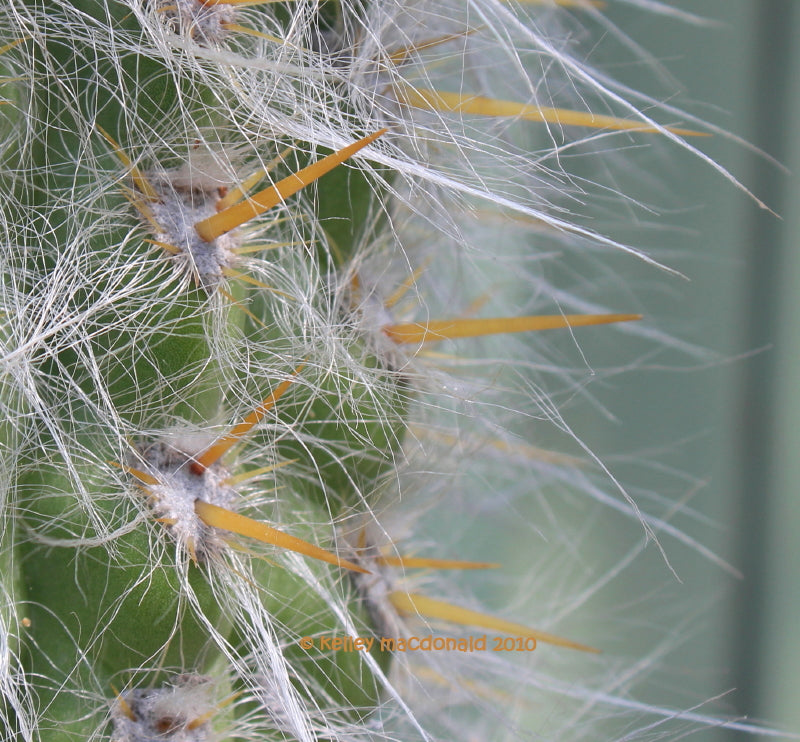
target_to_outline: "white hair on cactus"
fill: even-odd
[[[207,525],[195,511],[195,501],[200,500],[221,508],[232,509],[238,500],[235,490],[228,483],[231,474],[218,462],[196,474],[191,468],[193,457],[206,448],[210,441],[206,440],[203,446],[192,445],[198,441],[161,442],[147,446],[141,453],[149,472],[153,473],[154,481],[147,483],[147,493],[154,516],[164,524],[177,541],[185,547],[194,560],[203,563],[219,554],[225,545],[219,533]]]
[[[187,36],[202,44],[214,44],[222,41],[229,32],[230,26],[234,23],[236,15],[235,7],[231,4],[215,2],[209,3],[198,0],[159,0],[155,4],[156,12],[162,14],[167,25],[172,25],[175,33],[180,36]]]
[[[213,709],[211,702],[212,683],[211,678],[191,675],[181,675],[172,679],[169,684],[158,688],[128,690],[118,696],[112,706],[111,715],[114,730],[112,737],[115,742],[149,742],[154,739],[163,739],[172,742],[203,742],[213,739],[208,711]]]
[[[223,279],[226,269],[231,269],[236,261],[236,249],[238,242],[233,234],[224,234],[209,242],[200,238],[195,229],[196,223],[216,213],[216,206],[220,199],[222,185],[208,185],[190,179],[186,182],[169,178],[164,175],[160,179],[151,178],[157,198],[146,205],[157,227],[154,236],[156,241],[169,252],[174,251],[174,259],[183,263],[183,272],[194,277],[209,291],[216,287]]]
[[[104,548],[115,559],[115,541],[149,519],[151,551],[129,566],[143,585],[170,563],[169,547],[176,543],[177,603],[207,631],[209,649],[249,693],[232,728],[235,737],[401,740],[528,736],[512,708],[546,696],[563,713],[535,732],[552,738],[597,739],[595,722],[626,708],[655,716],[654,729],[674,717],[700,727],[713,719],[632,702],[626,679],[648,670],[647,660],[630,669],[617,658],[398,662],[386,672],[372,656],[341,679],[324,654],[297,656],[299,629],[403,634],[427,612],[431,621],[478,617],[466,583],[423,576],[419,593],[405,590],[411,560],[392,561],[380,495],[407,512],[422,530],[422,513],[448,519],[438,529],[437,557],[451,529],[463,534],[464,519],[539,530],[553,540],[524,586],[535,588],[548,629],[562,617],[572,617],[644,547],[638,545],[598,574],[579,573],[584,517],[562,524],[549,501],[589,502],[641,519],[647,537],[666,533],[704,551],[668,519],[643,513],[562,417],[560,407],[583,394],[592,369],[572,328],[598,321],[579,279],[573,292],[559,286],[540,262],[593,246],[615,247],[656,262],[592,224],[595,195],[601,211],[624,198],[615,185],[616,145],[661,138],[691,151],[690,131],[660,124],[644,108],[670,120],[693,120],[651,102],[593,70],[573,41],[583,22],[578,13],[602,18],[593,2],[541,2],[531,6],[488,0],[305,1],[279,8],[231,0],[129,0],[119,24],[105,0],[82,5],[56,0],[46,6],[13,2],[1,11],[31,30],[42,55],[28,61],[31,78],[49,84],[48,115],[59,122],[34,144],[44,146],[44,159],[25,150],[12,177],[5,226],[21,247],[4,258],[15,271],[2,283],[12,336],[3,352],[23,402],[10,405],[18,421],[36,420],[24,466],[66,471],[63,485],[21,488],[9,511],[26,526],[22,538],[41,547]],[[253,259],[253,277],[240,297],[222,294],[195,310],[185,291],[195,279],[212,294],[248,249],[241,227],[351,158],[373,200],[369,223],[355,226],[351,255],[342,256],[313,211],[324,180],[287,213],[296,246]],[[160,688],[126,689],[111,706],[117,742],[212,740],[206,680],[195,673],[196,657],[182,657],[187,674]],[[210,368],[218,388],[217,406],[250,405],[263,381],[307,362],[303,401],[245,451],[223,458],[272,406],[260,401],[242,427],[214,439],[209,418],[185,426],[200,436],[163,436],[163,428],[184,413],[202,418],[189,396],[192,383]],[[428,340],[454,340],[490,326],[471,316],[483,300],[492,307],[493,333],[547,311],[565,340],[449,346],[424,358]],[[130,368],[189,316],[211,336],[182,337],[209,350],[170,378],[159,368],[146,389]],[[233,204],[224,190],[237,190],[234,160],[255,162],[290,140],[299,168],[255,195]],[[141,170],[106,136],[127,170],[105,167],[97,154],[96,120],[117,107],[126,144],[150,165]],[[258,487],[275,484],[272,442],[283,435],[308,455],[275,494]],[[276,566],[233,534],[295,546]],[[180,266],[177,273],[156,267],[140,248],[143,229]],[[104,450],[125,450],[127,480],[110,489]],[[0,689],[24,710],[15,667],[0,658]],[[489,220],[513,222],[519,233],[533,227],[538,241],[499,239]],[[223,615],[216,626],[191,580],[201,573]],[[138,394],[130,403],[114,393],[106,368],[129,377]],[[430,702],[436,685],[451,690],[466,720]],[[338,681],[369,688],[363,708],[336,696]],[[120,182],[132,178],[138,223],[129,204],[108,205]],[[356,519],[375,527],[363,545],[340,538]],[[242,464],[258,462],[250,498],[239,493]],[[353,491],[350,502],[326,485],[340,468]],[[58,514],[29,514],[26,506],[71,498]],[[59,53],[77,49],[77,74],[64,74]],[[588,175],[571,174],[572,157],[602,165]],[[270,530],[263,517],[275,519],[312,541]],[[175,84],[176,99],[160,110],[161,88]],[[111,640],[105,625],[87,627],[92,641]],[[505,271],[512,288],[497,287],[490,263]],[[670,9],[651,0],[627,1],[663,13]],[[378,460],[374,480],[358,480],[359,472]],[[274,575],[297,577],[288,596]],[[631,726],[622,718],[612,734],[628,739]],[[160,118],[142,113],[144,103],[155,101]],[[167,643],[181,644],[178,618]],[[333,155],[314,157],[316,146],[337,149]],[[594,315],[594,321],[572,321],[577,311]]]

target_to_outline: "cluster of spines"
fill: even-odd
[[[588,646],[403,587],[399,576],[414,570],[490,569],[496,564],[393,555],[390,544],[383,551],[367,539],[365,526],[353,540],[334,531],[335,522],[371,517],[370,488],[392,474],[390,463],[395,453],[382,443],[363,455],[382,459],[375,476],[359,476],[357,445],[365,440],[363,431],[343,444],[354,453],[355,465],[339,462],[355,492],[343,496],[346,507],[331,503],[324,480],[312,498],[326,528],[312,534],[310,541],[290,533],[292,522],[277,528],[238,512],[247,505],[234,490],[242,483],[289,472],[308,443],[297,436],[297,446],[275,447],[275,462],[233,474],[237,450],[266,418],[302,434],[303,418],[279,420],[280,403],[293,387],[307,391],[312,384],[300,385],[305,367],[321,373],[312,350],[286,359],[283,380],[243,420],[215,439],[209,432],[201,444],[183,445],[179,436],[154,436],[127,446],[127,457],[108,461],[109,470],[120,469],[127,476],[141,512],[172,538],[186,570],[171,588],[196,590],[185,578],[228,553],[245,554],[275,570],[283,569],[234,535],[243,536],[324,562],[344,573],[326,577],[363,615],[358,619],[376,633],[382,623],[399,632],[413,617],[528,637],[539,641],[594,653]],[[348,144],[279,178],[272,177],[287,150],[236,183],[160,168],[148,169],[113,136],[94,120],[86,128],[86,139],[99,141],[122,165],[122,191],[140,219],[135,232],[141,242],[161,251],[168,262],[178,265],[180,293],[199,288],[200,299],[181,307],[181,313],[207,313],[207,303],[221,296],[227,313],[242,315],[254,324],[256,334],[273,332],[269,312],[258,313],[249,307],[269,303],[263,296],[280,294],[285,305],[295,300],[290,294],[235,268],[240,256],[272,248],[291,249],[295,243],[284,241],[249,244],[242,230],[324,176],[341,168],[356,154],[391,161],[395,151],[413,151],[408,132],[418,125],[425,131],[432,120],[448,116],[486,118],[497,121],[537,121],[559,128],[574,126],[624,132],[666,132],[680,137],[697,133],[684,128],[655,126],[642,121],[430,87],[404,78],[406,67],[419,74],[421,53],[462,39],[476,31],[472,29],[390,45],[381,58],[373,59],[378,79],[375,89],[385,103],[364,137],[356,139],[347,132]],[[329,300],[342,310],[342,331],[364,354],[367,369],[389,380],[385,385],[393,394],[400,387],[403,401],[414,396],[407,388],[425,374],[425,364],[437,360],[429,351],[433,343],[483,336],[595,325],[639,319],[637,314],[584,314],[566,313],[482,318],[465,314],[430,319],[424,301],[404,301],[425,294],[416,284],[427,268],[424,259],[409,267],[408,275],[389,288],[368,285],[360,273],[361,255],[331,259],[342,295]],[[194,691],[205,683],[204,668],[185,662],[178,677],[164,681],[165,672],[152,672],[162,690],[125,689],[109,702],[116,742],[140,742],[152,735],[190,742],[207,739],[211,717],[229,707]],[[256,0],[177,0],[154,3],[155,14],[177,35],[205,50],[224,45],[230,34],[241,34],[268,44],[283,44],[282,38],[238,23],[238,7],[261,4]],[[221,628],[214,638],[240,666],[265,662],[251,655],[259,649],[247,643],[247,627]],[[352,632],[352,618],[340,616],[350,608],[344,599],[330,608],[323,600],[312,608],[324,613],[321,624]],[[337,411],[325,390],[314,389],[298,408],[313,418]],[[379,403],[390,408],[401,436],[413,424],[405,408],[391,396]],[[199,608],[201,634],[215,618],[202,612],[210,604],[193,593],[175,614]],[[208,329],[202,322],[192,326],[179,311],[174,332],[194,340]],[[269,711],[277,733],[301,736],[302,725]],[[332,43],[330,66],[340,68],[348,53],[357,56],[359,49],[346,50]],[[320,687],[319,698],[332,698],[334,679],[307,679],[308,686]],[[304,575],[291,586],[310,590],[309,576],[293,562],[294,576]],[[237,700],[244,691],[229,695],[231,706],[253,714],[253,698],[248,705]],[[576,0],[551,4],[579,8],[599,8],[599,3]],[[167,665],[184,654],[166,649],[158,659]],[[383,137],[391,140],[391,149],[365,150]],[[191,423],[195,430],[210,422],[197,413]],[[9,52],[24,41],[21,36],[0,49]],[[46,549],[33,548],[25,559],[37,559]],[[66,353],[56,353],[58,363],[70,368]],[[307,479],[286,476],[289,484],[308,484]],[[169,641],[180,645],[180,628],[174,629]],[[273,184],[256,192],[257,183],[267,177]],[[384,686],[372,699],[377,706],[388,689]],[[254,572],[238,575],[231,577],[249,583]],[[119,666],[114,672],[136,674],[135,668]],[[257,588],[246,597],[262,596],[269,588]],[[237,281],[257,290],[245,296]],[[121,354],[115,348],[113,368],[121,366]],[[315,48],[298,48],[300,55],[314,55]],[[257,681],[239,678],[251,692]],[[219,588],[212,585],[212,602],[220,599]],[[330,549],[315,545],[314,539],[332,543]],[[270,344],[262,341],[257,349],[263,354]],[[136,410],[148,403],[136,397]],[[415,123],[417,116],[429,117],[424,124]],[[360,415],[357,404],[347,415]],[[416,172],[413,161],[404,174]],[[233,96],[251,92],[235,88]],[[193,402],[180,411],[192,410],[197,411]],[[501,450],[500,440],[487,443]],[[343,699],[356,691],[342,690]],[[377,663],[369,666],[379,676]],[[380,417],[368,409],[365,416]],[[229,617],[216,615],[223,624]],[[293,695],[285,690],[284,701]]]
[[[196,450],[178,450],[175,444],[162,443],[138,452],[142,465],[115,464],[129,473],[143,490],[156,520],[166,527],[195,564],[219,557],[221,550],[235,545],[226,534],[237,534],[314,558],[351,572],[356,602],[362,604],[373,621],[372,630],[408,633],[403,624],[413,617],[513,635],[584,651],[597,651],[583,644],[429,596],[393,586],[386,572],[396,569],[487,569],[498,565],[474,562],[372,554],[363,528],[356,544],[345,551],[346,558],[236,512],[240,503],[231,490],[242,481],[273,472],[276,467],[292,464],[292,460],[233,475],[221,462],[278,405],[307,365],[303,362],[243,419],[219,438]],[[376,327],[362,327],[361,313],[366,304],[360,299],[358,275],[352,279],[348,316],[365,344],[376,352],[376,359],[391,371],[398,371],[392,352],[382,353],[379,348],[388,344],[398,353],[406,346],[404,370],[429,343],[477,336],[587,326],[638,319],[638,315],[567,315],[485,318],[466,317],[416,322],[386,322]],[[382,130],[299,170],[249,198],[246,190],[257,178],[248,178],[244,184],[232,186],[226,193],[214,192],[215,212],[191,225],[196,234],[183,243],[150,240],[172,257],[200,249],[262,214],[336,167],[383,134]],[[127,168],[137,192],[129,198],[143,217],[143,226],[164,235],[167,231],[141,199],[162,203],[165,198],[109,134],[100,132]],[[420,274],[416,271],[383,300],[382,309],[388,318]],[[207,292],[219,291],[235,305],[240,306],[222,285],[224,279],[210,280],[207,274],[194,276]],[[118,703],[124,712],[117,726],[130,726],[137,716],[120,695]],[[189,721],[171,731],[192,731],[200,727]],[[223,278],[243,278],[240,273],[222,269]],[[391,615],[391,620],[377,623],[374,617]],[[195,266],[202,261],[190,255],[189,265]],[[164,445],[171,445],[172,455],[164,456]],[[249,250],[246,244],[230,251],[235,252]],[[384,583],[376,590],[371,577]]]

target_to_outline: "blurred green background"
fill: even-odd
[[[690,142],[750,190],[752,197],[696,154],[642,137],[616,140],[628,165],[615,168],[610,182],[640,203],[607,202],[618,211],[591,226],[645,252],[684,275],[683,279],[614,251],[589,255],[585,264],[568,266],[562,276],[578,275],[578,292],[612,311],[641,311],[646,331],[661,333],[666,343],[623,332],[585,332],[578,341],[587,366],[599,370],[587,389],[596,406],[559,399],[559,412],[646,512],[657,515],[700,545],[695,550],[664,532],[657,534],[663,551],[644,543],[642,525],[584,497],[574,499],[568,490],[526,492],[530,482],[518,483],[522,496],[500,543],[481,534],[481,522],[472,526],[471,557],[498,561],[511,573],[502,595],[484,587],[486,605],[504,604],[536,625],[549,608],[559,619],[547,629],[600,646],[615,678],[602,687],[608,694],[661,707],[763,724],[800,736],[800,455],[800,295],[794,289],[800,282],[800,185],[789,173],[800,170],[800,59],[800,3],[796,0],[667,0],[658,6],[700,16],[698,22],[648,11],[649,0],[610,0],[601,14],[611,25],[594,27],[582,42],[590,62],[622,82],[726,131]],[[768,738],[711,727],[700,729],[674,721],[634,737],[719,742]],[[525,711],[526,723],[545,738],[568,708],[543,691]],[[632,733],[658,721],[656,715],[616,712],[608,706],[608,728],[591,729],[597,740],[619,739],[621,727]],[[561,582],[602,588],[576,607],[558,595]],[[576,657],[574,668],[562,666],[554,677],[576,687],[594,682]],[[559,524],[579,523],[559,541],[557,527],[548,531],[535,497],[544,498]],[[542,424],[534,420],[522,437],[548,448]],[[654,116],[663,123],[689,123],[654,108]],[[729,571],[700,552],[707,548],[734,569]],[[530,554],[537,568],[519,563]],[[620,498],[606,480],[605,493]]]
[[[764,719],[781,728],[800,734],[800,433],[800,295],[794,286],[800,286],[800,191],[796,178],[740,143],[718,136],[697,142],[698,147],[728,169],[779,216],[769,214],[700,160],[678,152],[656,174],[679,198],[661,200],[677,209],[657,219],[682,228],[653,234],[645,248],[690,278],[689,282],[662,276],[668,290],[637,292],[644,313],[668,334],[710,350],[717,358],[670,352],[638,371],[625,374],[599,396],[618,418],[616,425],[600,425],[586,437],[589,445],[610,451],[636,448],[660,452],[652,457],[673,469],[650,472],[649,485],[669,496],[683,498],[722,528],[674,521],[741,571],[741,580],[664,540],[667,555],[684,583],[675,589],[677,607],[712,603],[709,611],[681,629],[689,634],[667,657],[663,686],[647,700],[685,704],[731,691],[721,700],[699,711],[719,710]],[[715,23],[693,25],[635,10],[624,2],[611,2],[604,13],[679,81],[658,80],[651,67],[633,62],[613,70],[617,77],[704,118],[752,144],[796,173],[800,168],[800,60],[794,40],[800,38],[800,7],[792,0],[675,0],[667,5],[701,15]],[[671,579],[656,558],[635,573],[645,591]],[[644,480],[623,463],[613,468],[623,481]],[[696,736],[711,740],[739,739],[733,732],[709,731]],[[592,361],[614,363],[614,349],[597,348]],[[659,279],[644,265],[638,269],[643,287]],[[678,471],[694,475],[680,490]]]

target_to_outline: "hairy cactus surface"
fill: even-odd
[[[586,581],[552,577],[560,549],[580,550],[580,523],[565,524],[553,501],[599,503],[640,522],[648,537],[690,539],[628,495],[560,414],[561,403],[583,395],[589,368],[580,346],[587,333],[633,333],[660,341],[625,296],[603,301],[580,276],[581,260],[618,252],[655,264],[649,256],[598,229],[624,195],[614,187],[628,147],[695,148],[703,123],[617,84],[585,60],[592,31],[605,29],[602,4],[585,0],[5,0],[0,21],[2,164],[2,488],[0,530],[0,712],[5,738],[28,742],[271,740],[629,739],[725,722],[636,701],[614,680],[622,662],[569,623],[609,576]],[[532,501],[548,548],[549,585],[525,584],[540,597],[538,616],[521,615],[490,588],[505,581],[496,540],[465,537],[471,522],[530,518]],[[658,2],[631,2],[638,12],[667,13]]]

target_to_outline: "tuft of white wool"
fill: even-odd
[[[222,540],[216,530],[204,524],[195,512],[194,501],[200,500],[222,508],[233,509],[238,498],[233,488],[225,484],[230,473],[219,463],[195,473],[191,468],[194,453],[189,453],[173,444],[160,442],[147,447],[141,454],[147,465],[149,472],[153,473],[157,482],[147,486],[147,497],[154,515],[168,525],[167,529],[181,546],[187,549],[193,558],[204,563],[222,550]]]
[[[148,742],[155,738],[162,738],[171,742],[206,742],[210,737],[210,719],[205,716],[212,709],[210,694],[212,687],[211,678],[187,675],[176,676],[169,686],[155,689],[135,689],[121,693],[112,707],[111,716],[114,729],[113,736],[116,742]]]
[[[177,251],[173,258],[182,264],[182,270],[210,291],[222,281],[225,269],[231,269],[236,261],[235,250],[237,243],[235,236],[229,232],[207,243],[197,234],[194,224],[216,213],[216,205],[219,201],[222,184],[207,184],[191,178],[171,178],[167,176],[164,180],[153,180],[157,198],[144,206],[158,227],[154,235],[155,241],[165,245],[168,252],[173,248]]]

